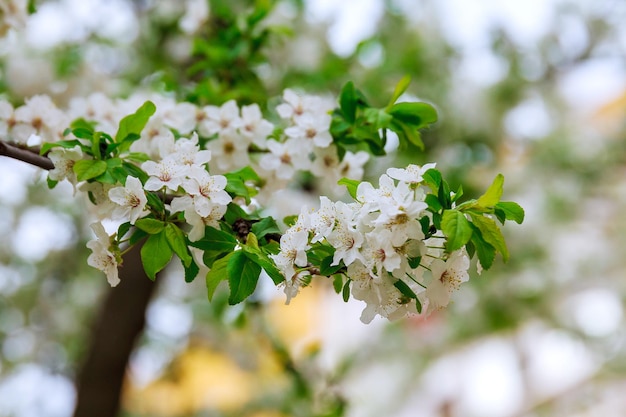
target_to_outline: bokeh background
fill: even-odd
[[[35,94],[49,94],[60,107],[97,91],[120,98],[137,89],[153,90],[202,103],[219,104],[231,98],[274,103],[286,87],[335,96],[345,81],[353,80],[375,104],[382,106],[403,74],[413,77],[408,94],[437,106],[441,121],[423,135],[427,152],[394,153],[368,165],[367,178],[374,178],[387,167],[436,161],[442,173],[471,197],[485,189],[498,171],[505,175],[505,199],[519,202],[526,210],[525,224],[504,227],[512,259],[476,276],[461,288],[450,307],[424,320],[359,322],[362,305],[354,300],[344,304],[325,282],[315,282],[286,307],[281,290],[264,286],[249,304],[230,307],[223,292],[208,304],[202,278],[188,285],[174,266],[167,273],[147,311],[147,327],[131,357],[124,388],[122,416],[348,416],[447,417],[622,416],[626,407],[626,359],[624,312],[626,281],[626,2],[622,0],[354,0],[210,1],[208,16],[203,14],[202,0],[37,0],[37,9],[18,30],[9,29],[0,40],[0,94],[16,104]],[[89,344],[91,324],[109,287],[103,275],[87,266],[89,230],[84,205],[67,183],[48,191],[42,170],[0,157],[0,417],[70,417],[76,398],[74,381]],[[308,185],[275,202],[277,213],[298,212],[292,201],[315,201],[324,184]],[[266,7],[272,11],[245,37],[226,29],[249,11]],[[245,43],[266,29],[258,51]],[[234,57],[223,52],[242,43],[247,46]],[[194,42],[204,42],[204,53],[193,52]]]

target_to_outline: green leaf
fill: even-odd
[[[351,279],[348,279],[345,283],[342,290],[342,297],[344,302],[348,302],[350,295],[350,285]]]
[[[401,80],[396,84],[394,92],[391,98],[387,107],[388,111],[398,99],[407,89],[411,81],[409,74],[403,76]]]
[[[418,313],[422,313],[422,305],[414,291],[402,280],[398,280],[394,282],[394,286],[399,290],[404,297],[415,300]]]
[[[116,234],[117,238],[118,241],[124,238],[124,237],[128,232],[130,230],[131,226],[130,222],[127,222],[123,223],[119,226]],[[144,219],[139,219],[142,220]]]
[[[225,214],[224,213],[224,218],[225,222],[232,225],[236,220],[241,219],[248,219],[251,217],[237,204],[232,202],[227,205],[227,210]]]
[[[165,223],[159,220],[151,218],[142,218],[135,221],[135,226],[149,234],[157,234],[161,232],[165,227]]]
[[[354,124],[356,117],[357,102],[358,100],[353,82],[349,80],[343,87],[339,96],[339,100],[341,111],[344,117],[350,124]]]
[[[94,121],[87,121],[86,119],[82,118],[78,118],[71,122],[70,127],[72,130],[79,129],[87,130],[93,134],[95,131],[95,127],[98,123]]]
[[[417,128],[411,126],[397,119],[393,119],[389,127],[392,130],[397,133],[401,141],[400,144],[403,145],[407,142],[417,147],[418,149],[423,150],[424,146],[421,136]]]
[[[74,163],[73,170],[76,174],[78,181],[85,181],[97,177],[105,172],[107,168],[106,162],[101,160],[79,160]]]
[[[48,153],[52,148],[57,147],[61,147],[67,149],[73,148],[78,145],[84,151],[90,148],[83,145],[79,140],[67,140],[61,141],[51,143],[47,142],[42,144],[39,154],[44,155]]]
[[[432,191],[436,193],[439,189],[442,181],[442,177],[441,173],[437,170],[432,168],[425,172],[422,176],[425,183],[430,187]]]
[[[276,222],[272,217],[267,217],[262,219],[258,222],[254,223],[251,228],[251,232],[255,234],[258,239],[262,238],[268,234],[280,234],[281,231]]]
[[[391,121],[392,121],[393,117],[387,113],[384,109],[368,108],[364,110],[364,115],[367,121],[373,125],[376,130],[389,127]]]
[[[483,238],[480,231],[476,226],[472,224],[472,228],[474,229],[471,242],[472,243],[481,265],[485,270],[489,269],[493,264],[495,258],[496,250],[494,247],[487,242]]]
[[[195,242],[190,242],[189,245],[206,251],[225,252],[233,251],[238,242],[234,236],[227,232],[211,227],[207,227],[205,230],[205,234],[203,238]]]
[[[247,239],[247,244],[242,246],[243,251],[248,258],[260,266],[268,275],[276,285],[277,285],[286,280],[280,271],[266,253],[259,248],[257,239],[254,233],[249,233]]]
[[[147,192],[145,193],[148,203],[148,205],[157,212],[163,212],[165,211],[165,207],[164,203],[161,198],[157,193],[153,192]]]
[[[439,212],[443,207],[440,202],[438,198],[433,194],[427,194],[424,201],[428,206],[431,211],[435,212]]]
[[[429,104],[421,102],[401,102],[393,105],[388,111],[388,112],[394,119],[412,127],[412,128],[417,129],[424,127],[437,121],[437,113],[434,107]]]
[[[336,274],[332,276],[333,280],[333,287],[335,291],[337,294],[341,293],[343,285],[344,285],[343,280],[343,275],[341,274]]]
[[[495,205],[496,215],[500,210],[503,214],[505,219],[514,221],[519,224],[523,222],[525,215],[524,209],[518,204],[514,202],[500,202]]]
[[[291,227],[292,226],[297,222],[299,215],[290,215],[283,218],[283,222],[287,227]]]
[[[135,228],[130,237],[129,236],[129,241],[128,241],[131,246],[137,243],[148,235],[147,233],[142,230]]]
[[[345,185],[347,189],[347,190],[352,198],[356,199],[356,194],[358,185],[362,182],[361,181],[350,179],[346,177],[344,177],[338,181],[338,185]]]
[[[228,301],[230,305],[234,305],[243,301],[253,293],[256,287],[259,277],[262,268],[255,262],[250,259],[243,251],[237,251],[231,255],[227,265],[227,271],[230,289],[230,293]]]
[[[479,229],[483,239],[501,253],[505,262],[509,260],[509,253],[503,236],[500,229],[494,220],[481,214],[470,213],[472,223]]]
[[[156,106],[150,101],[146,101],[136,112],[123,118],[120,122],[119,128],[115,136],[115,142],[121,142],[126,139],[126,137],[132,134],[140,135],[142,131],[149,119],[156,111]]]
[[[197,276],[199,272],[199,267],[196,263],[192,257],[192,259],[189,265],[185,265],[183,262],[185,281],[188,282],[188,283],[194,281]],[[182,258],[181,261],[182,263]]]
[[[185,237],[185,235],[179,227],[172,223],[168,223],[165,227],[165,233],[167,241],[171,248],[174,252],[181,260],[185,267],[189,267],[192,262],[192,257],[189,251]]]
[[[447,239],[446,242],[446,249],[448,252],[452,252],[464,246],[469,241],[472,236],[472,229],[468,220],[466,219],[464,214],[456,210],[453,209],[444,211],[441,223],[442,230]]]
[[[150,235],[142,247],[140,252],[142,261],[146,274],[151,280],[155,280],[156,274],[164,268],[171,260],[173,253],[167,241],[165,233],[161,231],[161,233]]]
[[[322,259],[320,266],[320,275],[325,276],[330,276],[336,273],[343,268],[345,268],[344,262],[339,262],[339,264],[331,266],[334,256],[330,255]]]
[[[226,256],[215,261],[206,276],[207,293],[209,301],[211,301],[216,289],[221,281],[228,280],[228,271],[227,267],[229,262],[231,258],[236,252],[232,252]]]
[[[494,207],[499,202],[503,192],[503,188],[504,178],[502,174],[498,174],[491,185],[486,192],[482,196],[477,199],[477,205],[481,207]]]

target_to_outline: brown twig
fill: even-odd
[[[0,140],[0,156],[4,156],[25,162],[43,169],[50,170],[54,169],[54,165],[48,157],[39,155],[38,150],[29,148],[23,148],[13,144]]]

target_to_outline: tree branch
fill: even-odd
[[[43,169],[50,170],[54,169],[54,165],[48,157],[39,155],[37,149],[23,148],[10,143],[0,140],[0,156],[4,156],[25,162]]]
[[[140,245],[137,245],[125,255],[123,265],[120,271],[121,282],[117,287],[110,289],[93,326],[90,346],[77,377],[77,402],[73,417],[114,417],[118,415],[120,406],[120,397],[128,361],[138,337],[144,329],[146,308],[157,287],[158,279],[154,282],[146,276],[140,258]]]

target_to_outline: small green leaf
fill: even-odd
[[[228,271],[227,267],[229,262],[231,258],[236,252],[231,252],[231,253],[222,258],[215,261],[206,276],[207,293],[209,301],[211,301],[216,289],[221,282],[228,279]]]
[[[407,89],[411,81],[409,74],[403,76],[401,80],[396,84],[394,92],[388,104],[387,109],[389,110],[398,99]]]
[[[477,205],[481,207],[494,207],[499,202],[503,192],[503,188],[504,178],[502,174],[498,174],[491,185],[488,189],[477,201]]]
[[[189,265],[185,265],[183,262],[185,281],[188,282],[193,282],[197,276],[199,272],[199,267],[196,263],[192,257],[192,260]]]
[[[356,118],[357,100],[358,100],[353,82],[349,80],[343,87],[339,96],[339,100],[341,111],[344,117],[350,124],[354,124]]]
[[[148,204],[154,211],[159,212],[164,212],[165,210],[165,206],[163,201],[159,195],[157,193],[153,192],[147,192],[145,193],[148,203]]]
[[[233,251],[238,242],[236,238],[231,234],[213,227],[207,227],[205,230],[205,234],[203,238],[195,242],[190,242],[189,245],[206,251],[225,252]]]
[[[459,249],[467,243],[472,236],[472,229],[468,220],[466,219],[464,214],[456,210],[453,209],[444,211],[441,223],[442,230],[447,239],[446,242],[446,249],[449,253]]]
[[[504,218],[508,220],[512,220],[519,224],[523,222],[525,215],[524,209],[518,204],[514,202],[499,202],[495,205],[496,215],[499,210],[504,214]]]
[[[432,168],[425,172],[422,176],[425,183],[430,187],[432,191],[436,193],[439,189],[442,181],[442,177],[441,173],[437,170]]]
[[[105,172],[107,168],[106,162],[101,160],[79,160],[74,163],[73,170],[76,174],[78,181],[85,181],[97,177]]]
[[[344,262],[341,262],[337,265],[331,265],[333,261],[334,255],[330,255],[322,259],[320,266],[320,275],[325,276],[330,276],[336,273],[343,268],[345,268]]]
[[[52,148],[57,147],[61,147],[67,149],[73,148],[78,145],[83,151],[90,148],[83,145],[79,140],[67,140],[65,141],[61,141],[50,143],[52,142],[47,142],[42,144],[39,154],[44,155],[48,153]]]
[[[472,228],[474,229],[471,242],[472,243],[481,265],[487,271],[493,264],[495,258],[496,250],[495,248],[484,240],[479,230],[476,226],[472,224]]]
[[[437,113],[434,107],[429,104],[421,102],[401,102],[393,105],[387,112],[395,119],[415,129],[418,129],[434,123],[437,121]]]
[[[192,261],[192,257],[189,251],[185,237],[185,235],[179,227],[172,223],[168,223],[165,227],[165,233],[167,241],[171,248],[174,252],[181,260],[185,267],[189,267]]]
[[[335,291],[337,294],[341,293],[343,285],[344,285],[343,280],[343,275],[341,274],[336,274],[332,276],[333,282],[333,287]]]
[[[119,128],[115,136],[115,142],[119,143],[126,139],[130,134],[140,135],[142,131],[149,119],[156,111],[156,106],[150,101],[146,101],[135,113],[127,116],[120,121]]]
[[[116,234],[117,238],[118,241],[124,238],[124,237],[128,232],[130,230],[131,226],[130,222],[127,222],[123,223],[119,226]],[[139,219],[142,220],[144,219]]]
[[[422,150],[424,149],[424,145],[419,132],[416,127],[413,127],[397,119],[393,119],[389,127],[392,130],[397,133],[397,134],[401,140],[400,144],[404,146],[407,142]]]
[[[388,128],[393,117],[387,113],[384,109],[368,108],[364,110],[364,115],[368,123],[372,124],[376,129]]]
[[[234,305],[243,301],[253,293],[256,287],[259,277],[262,268],[255,262],[250,259],[243,251],[237,251],[231,255],[227,265],[227,270],[230,289],[230,293],[228,301],[230,305]]]
[[[351,279],[348,279],[345,283],[342,290],[342,297],[344,302],[348,302],[348,301],[350,297],[350,285]]]
[[[257,239],[253,233],[248,233],[246,245],[242,246],[243,251],[249,259],[260,266],[268,275],[276,285],[277,285],[284,281],[284,277],[273,261],[270,259],[268,255],[259,248]]]
[[[356,199],[356,194],[358,185],[362,182],[360,181],[351,179],[344,177],[338,181],[338,185],[345,185],[348,191],[352,198]]]
[[[483,239],[501,253],[505,262],[507,262],[509,258],[509,253],[503,236],[500,229],[494,220],[481,214],[470,213],[472,223],[479,229]]]
[[[160,233],[165,227],[165,223],[159,220],[151,218],[142,218],[135,221],[135,226],[149,234],[153,234],[152,235]]]
[[[267,217],[262,219],[258,222],[254,223],[251,228],[251,232],[255,234],[259,239],[263,238],[266,234],[280,234],[281,231],[276,222],[272,217]]]
[[[290,227],[294,225],[297,221],[299,216],[297,215],[290,215],[283,218],[283,223],[288,227]]]
[[[164,231],[158,234],[150,235],[142,247],[140,252],[142,261],[146,274],[151,280],[155,280],[156,274],[163,269],[171,260],[173,253],[168,243]]]

